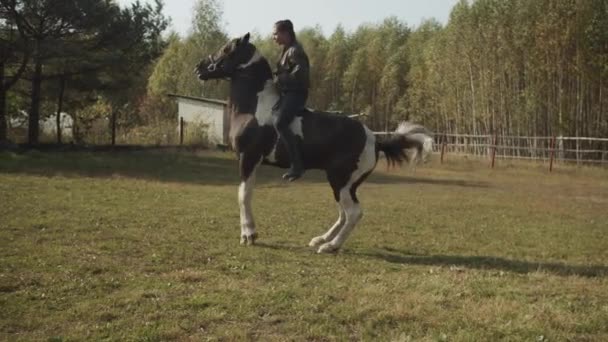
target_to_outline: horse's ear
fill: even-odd
[[[242,37],[241,42],[245,44],[247,44],[249,42],[250,38],[250,34],[249,32],[247,33]]]

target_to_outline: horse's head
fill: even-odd
[[[245,65],[252,59],[256,52],[255,46],[249,42],[251,34],[247,33],[243,37],[235,38],[229,41],[220,49],[215,53],[200,61],[195,70],[200,80],[232,78],[241,66]]]

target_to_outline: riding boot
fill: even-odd
[[[301,152],[300,152],[297,139],[293,132],[288,128],[281,132],[281,136],[284,141],[286,145],[289,156],[291,162],[291,166],[287,173],[283,174],[283,179],[289,180],[291,182],[296,180],[301,177],[304,172],[302,163]]]

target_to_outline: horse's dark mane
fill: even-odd
[[[239,70],[231,77],[230,92],[230,101],[237,113],[255,113],[257,105],[257,94],[263,90],[267,81],[272,79],[272,70],[267,60],[264,56],[259,56],[261,58],[244,69]],[[253,44],[249,44],[253,47],[250,58],[254,55],[257,50]]]

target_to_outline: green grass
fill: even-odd
[[[487,162],[452,160],[443,166],[433,162],[412,173],[408,170],[386,171],[384,164],[359,191],[365,216],[339,255],[318,255],[306,244],[333,224],[338,213],[322,173],[308,172],[303,180],[289,186],[280,181],[281,170],[262,167],[253,202],[260,238],[258,247],[239,247],[239,220],[236,202],[238,175],[232,154],[140,151],[115,153],[61,152],[0,153],[0,341],[73,341],[80,340],[143,341],[192,340],[330,341],[334,340],[401,341],[608,341],[608,171],[604,169],[577,169],[560,166],[552,175],[541,165],[499,163],[497,170],[489,170]]]

